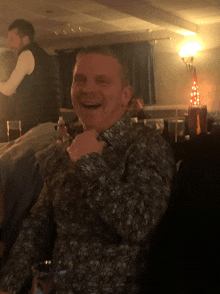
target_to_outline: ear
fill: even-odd
[[[73,84],[72,82],[71,89],[71,97],[73,97]]]
[[[73,94],[73,84],[72,82],[71,89],[71,98],[73,107],[74,107],[74,103]]]
[[[123,106],[127,107],[128,104],[131,99],[132,95],[132,87],[130,86],[126,86],[125,88],[124,86],[122,97],[122,102]]]
[[[22,38],[22,41],[25,47],[27,45],[30,43],[30,40],[28,36],[27,35]]]

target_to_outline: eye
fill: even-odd
[[[80,86],[80,85],[84,85],[86,82],[86,78],[83,76],[75,76],[74,79],[74,83]]]
[[[108,79],[103,77],[100,77],[96,79],[96,83],[105,86],[103,85],[108,85],[109,83]]]

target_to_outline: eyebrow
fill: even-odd
[[[74,81],[75,79],[76,78],[85,78],[87,77],[83,74],[77,73],[73,75]]]
[[[104,75],[97,75],[96,74],[95,79],[103,79],[109,81],[113,80],[112,79],[111,77]],[[87,79],[86,75],[82,73],[77,73],[74,75],[74,79],[79,78],[83,78]]]
[[[96,79],[100,79],[109,80],[110,82],[111,78],[111,77],[104,75],[99,75],[95,76]]]

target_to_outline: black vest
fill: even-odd
[[[49,121],[56,122],[58,121],[59,115],[58,89],[59,81],[56,72],[54,63],[53,58],[35,43],[30,43],[19,51],[19,55],[26,50],[30,50],[34,56],[35,64],[34,71],[30,75],[26,75],[21,82],[17,88],[16,93],[18,97],[18,106],[17,104],[18,112],[18,118],[24,123],[30,123],[35,124],[47,122]]]

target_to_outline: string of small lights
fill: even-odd
[[[200,97],[198,88],[197,75],[195,74],[193,79],[193,83],[191,93],[190,102],[190,106],[197,105],[201,105]]]

